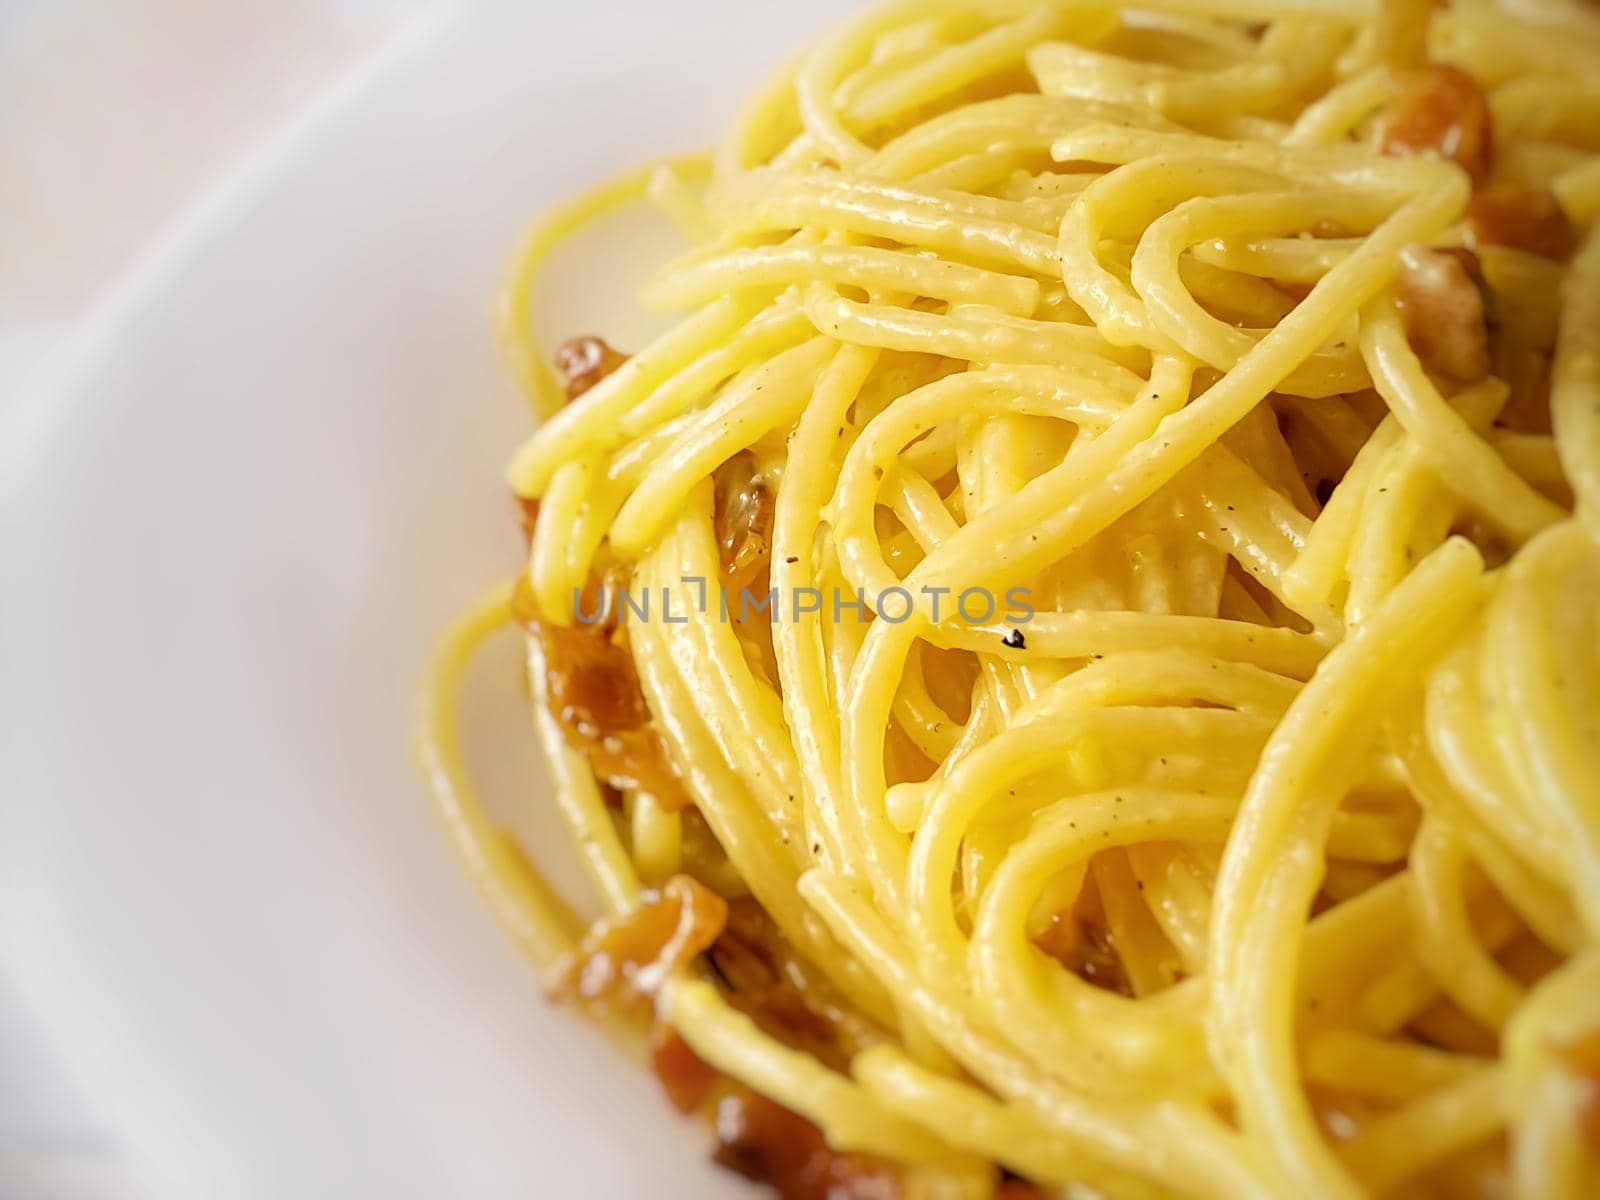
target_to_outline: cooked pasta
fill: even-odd
[[[649,1025],[655,1068],[680,1108],[716,1111],[720,1159],[789,1197],[1593,1197],[1600,1189],[1600,239],[1600,12],[1575,0],[1144,0],[1136,8],[1074,0],[919,0],[879,6],[799,55],[757,92],[713,154],[660,162],[597,189],[533,227],[497,311],[507,358],[543,422],[509,468],[530,525],[528,564],[466,616],[442,647],[424,709],[423,758],[466,861],[556,994]],[[527,630],[534,723],[591,897],[560,901],[464,778],[451,708],[463,664],[488,633],[509,623]],[[642,300],[683,319],[630,357],[583,338],[553,357],[529,320],[540,263],[559,237],[601,211],[650,199],[668,209],[692,244],[646,282]]]

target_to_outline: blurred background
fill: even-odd
[[[0,236],[0,383],[13,385],[95,305],[204,191],[216,182],[269,132],[372,50],[422,7],[422,0],[18,0],[0,0],[0,198],[5,224]]]
[[[273,131],[379,46],[425,6],[417,0],[0,0],[0,404],[5,404],[197,202]],[[12,999],[0,991],[0,1200],[57,1200],[148,1197],[139,1168],[100,1124],[93,1101],[44,1052]]]

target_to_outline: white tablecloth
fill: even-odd
[[[139,259],[262,137],[398,28],[422,4],[419,0],[0,0],[0,350],[0,404],[4,404]],[[30,1018],[0,986],[0,1200],[105,1200],[147,1196],[137,1165],[99,1118],[94,1098],[63,1075]]]

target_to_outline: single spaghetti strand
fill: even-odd
[[[549,969],[574,946],[579,926],[572,914],[529,863],[513,839],[492,824],[469,781],[462,756],[454,707],[465,669],[480,642],[510,622],[511,585],[496,587],[459,618],[441,641],[418,707],[418,752],[423,771],[429,779],[441,815],[470,873],[506,930],[543,971]]]
[[[1593,536],[1600,540],[1600,223],[1596,224],[1572,262],[1564,287],[1564,304],[1552,383],[1551,414],[1563,468],[1579,500],[1578,512]]]

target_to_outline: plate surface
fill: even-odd
[[[499,473],[529,422],[493,355],[486,312],[508,245],[538,207],[639,159],[708,143],[744,92],[797,43],[854,7],[846,0],[791,5],[589,2],[432,13],[264,151],[123,290],[49,382],[0,408],[0,720],[0,979],[43,1026],[171,1197],[735,1197],[747,1189],[704,1163],[704,1145],[633,1066],[570,1013],[551,1009],[458,870],[409,760],[414,686],[440,626],[517,561],[518,546]],[[478,674],[467,725],[496,795],[543,796],[523,724],[510,639]],[[644,267],[638,241],[568,262],[555,333],[600,329],[618,286]],[[547,820],[533,832],[555,849]]]

